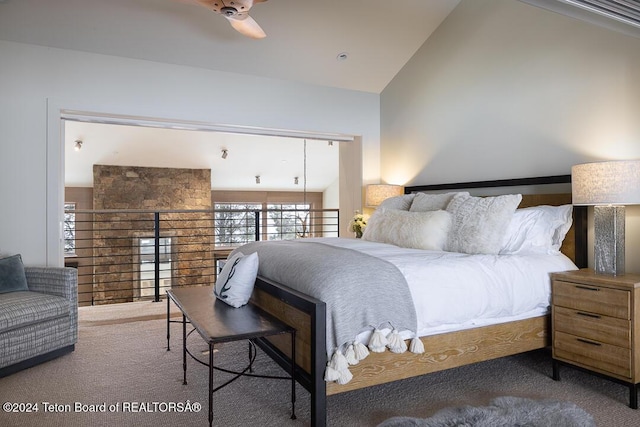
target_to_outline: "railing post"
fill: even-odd
[[[261,211],[254,211],[255,234],[255,241],[257,241],[261,240],[260,238],[261,234],[260,225],[260,220],[261,214],[260,216]]]
[[[160,299],[160,227],[159,212],[154,212],[154,246],[155,250],[154,263],[154,301],[159,303]]]

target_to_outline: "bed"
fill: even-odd
[[[315,426],[326,425],[326,400],[328,396],[460,366],[546,347],[549,343],[549,315],[547,310],[534,312],[528,316],[515,316],[510,321],[462,328],[451,331],[445,329],[424,336],[416,329],[418,343],[424,348],[424,352],[370,352],[369,356],[349,368],[353,377],[341,384],[325,381],[326,367],[332,356],[326,337],[335,335],[327,315],[327,304],[320,299],[294,289],[291,283],[283,283],[258,274],[251,298],[253,303],[296,329],[296,380],[311,393],[311,424]],[[545,205],[559,206],[571,204],[571,196],[567,189],[570,182],[570,175],[410,187],[405,188],[405,194],[453,192],[472,189],[475,194],[483,194],[484,189],[493,195],[527,191],[531,189],[540,194],[523,195],[518,208]],[[586,266],[586,208],[572,207],[572,226],[562,241],[561,251],[579,268]],[[290,343],[285,339],[276,337],[258,340],[258,345],[285,369],[290,367]],[[326,268],[331,268],[335,260],[327,262]],[[552,193],[545,193],[546,188],[551,188]]]

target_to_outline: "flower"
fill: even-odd
[[[367,225],[367,219],[364,214],[362,214],[357,211],[351,221],[350,226],[352,232],[356,233],[356,237],[361,237]]]

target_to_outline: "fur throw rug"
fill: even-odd
[[[406,417],[393,417],[378,425],[378,427],[505,427],[517,426],[522,427],[596,427],[592,416],[579,407],[572,403],[549,400],[538,401],[530,399],[515,397],[499,397],[490,402],[490,406],[482,407],[475,407],[467,406],[456,408],[448,408],[437,412],[434,416],[425,419]]]

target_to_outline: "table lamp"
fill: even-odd
[[[640,160],[631,160],[627,161],[612,161],[582,164],[573,166],[571,171],[572,189],[572,204],[594,206],[594,254],[595,272],[599,274],[620,275],[625,274],[625,205],[640,204]]]
[[[365,207],[376,207],[380,205],[385,199],[396,196],[402,195],[404,192],[403,186],[386,184],[372,184],[367,186],[365,192]]]

